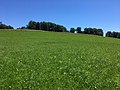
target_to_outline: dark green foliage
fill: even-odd
[[[26,27],[24,26],[20,27],[16,29],[26,29]]]
[[[1,22],[0,27],[0,29],[14,29],[12,26],[3,24]]]
[[[1,22],[0,22],[1,25],[3,23]]]
[[[113,32],[109,31],[106,33],[106,37],[112,37],[112,33]]]
[[[77,27],[77,33],[82,33],[81,28],[82,27]]]
[[[41,30],[45,30],[48,31],[47,24],[44,22],[40,22],[40,28]]]
[[[77,29],[71,28],[70,27],[70,31],[71,33],[75,33],[76,30],[78,32],[76,33],[80,33],[89,34],[96,35],[103,36],[103,30],[102,29],[92,28],[84,28],[84,31],[81,31],[81,27],[77,27]]]
[[[34,29],[39,30],[40,30],[40,23],[38,21],[36,24],[36,28]]]
[[[25,29],[27,28],[23,26],[22,28],[21,26],[21,29]]]
[[[36,29],[36,22],[34,21],[30,21],[27,26],[28,29]]]
[[[63,26],[62,25],[58,25],[54,23],[50,22],[40,22],[30,21],[27,26],[27,29],[31,29],[40,30],[50,31],[61,32],[66,32],[67,29]]]
[[[75,28],[70,28],[70,32],[73,33],[76,31]]]
[[[101,29],[97,29],[98,33],[98,35],[103,36],[103,30]]]
[[[117,36],[117,38],[120,38],[120,33],[118,33]]]
[[[102,29],[92,28],[85,28],[84,30],[84,34],[89,34],[96,35],[103,36],[103,30]]]
[[[113,32],[109,31],[106,33],[106,37],[111,37],[116,38],[120,38],[120,32]]]

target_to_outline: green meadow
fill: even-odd
[[[1,30],[0,33],[0,90],[120,90],[120,39],[109,38],[92,35],[77,34],[65,33],[51,32],[35,31],[31,31],[27,30],[21,31],[14,30],[8,31]]]

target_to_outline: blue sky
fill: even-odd
[[[38,21],[50,21],[59,24],[64,25],[68,29],[72,27],[76,27],[75,28],[79,26],[83,28],[88,27],[92,27],[101,28],[105,31],[104,32],[111,30],[109,31],[120,31],[120,0],[0,0],[0,21],[1,21],[6,24],[9,24],[15,27],[15,28],[19,27],[24,26],[31,20]]]

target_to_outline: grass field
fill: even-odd
[[[120,90],[120,39],[107,38],[103,37],[89,35],[79,34],[62,33],[52,32],[44,32],[38,31],[40,32],[32,31],[0,31],[0,90]]]

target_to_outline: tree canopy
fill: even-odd
[[[0,22],[0,29],[15,29],[11,26],[9,25],[2,24],[2,22]]]
[[[77,33],[89,34],[96,35],[103,36],[103,30],[102,29],[92,28],[84,28],[84,31],[81,31],[81,27],[77,27],[77,29],[73,28],[70,28],[70,32],[73,33],[76,31],[77,31]]]
[[[40,22],[30,21],[27,26],[27,29],[31,29],[40,30],[50,31],[61,32],[66,32],[67,31],[66,27],[65,27],[61,25],[56,24],[51,22]]]
[[[75,28],[70,28],[70,32],[73,33],[76,31]]]
[[[109,31],[106,33],[106,37],[111,37],[116,38],[120,38],[120,32],[113,32]]]
[[[84,31],[85,34],[89,34],[96,35],[103,36],[103,30],[102,29],[92,28],[85,28]]]

